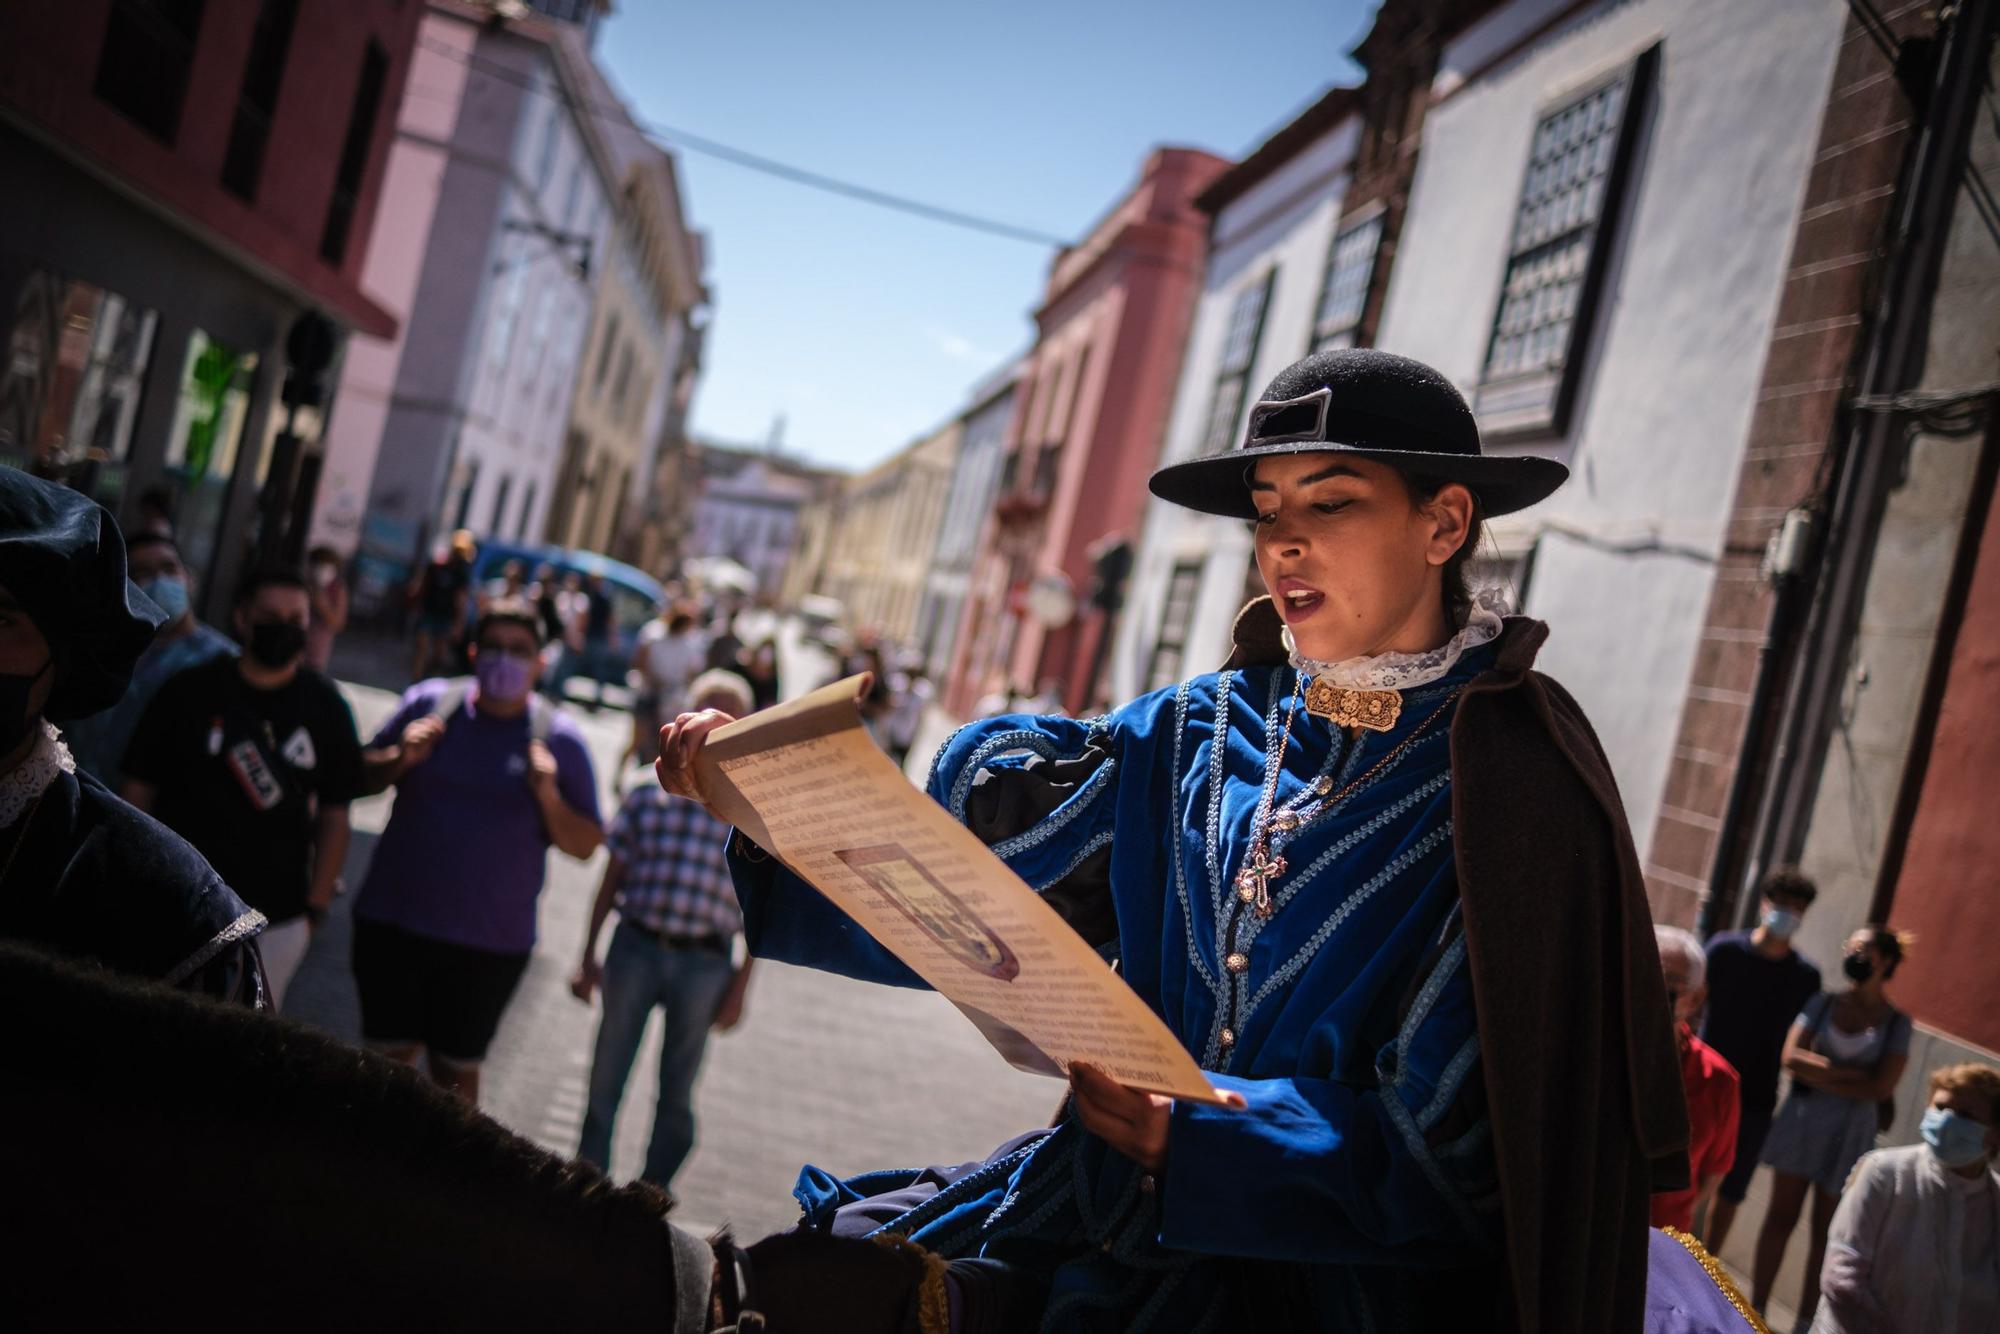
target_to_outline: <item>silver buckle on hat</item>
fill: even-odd
[[[1293,399],[1260,401],[1252,406],[1244,448],[1297,441],[1325,441],[1326,422],[1332,396],[1330,388],[1323,387]],[[1309,408],[1314,413],[1311,429],[1299,429],[1268,435],[1261,432],[1264,423],[1299,408]]]

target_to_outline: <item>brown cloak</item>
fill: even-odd
[[[1471,680],[1460,698],[1451,731],[1454,846],[1493,1140],[1503,1199],[1508,1288],[1495,1296],[1494,1327],[1544,1334],[1641,1330],[1647,1272],[1649,1193],[1687,1184],[1689,1132],[1678,1058],[1647,900],[1633,842],[1609,764],[1578,704],[1557,683],[1530,668],[1549,631],[1541,621],[1508,618],[1494,667]],[[1284,662],[1277,614],[1267,596],[1249,603],[1237,618],[1231,667]]]

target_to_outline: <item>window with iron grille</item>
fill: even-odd
[[[176,139],[204,8],[203,0],[114,0],[108,15],[94,83],[94,93],[162,143],[172,145]]]
[[[1248,377],[1255,361],[1267,306],[1276,275],[1275,268],[1239,291],[1232,305],[1203,441],[1202,453],[1218,452],[1234,446],[1245,408]]]
[[[1186,643],[1199,587],[1202,562],[1198,559],[1177,562],[1171,571],[1160,617],[1160,633],[1154,647],[1148,671],[1148,690],[1158,689],[1180,681]]]
[[[1354,346],[1357,330],[1364,313],[1375,260],[1382,234],[1384,213],[1380,209],[1339,229],[1331,245],[1316,314],[1311,350],[1315,352]]]
[[[1658,50],[1654,47],[1606,81],[1546,112],[1536,126],[1515,219],[1509,258],[1475,407],[1484,429],[1492,432],[1563,431],[1577,380],[1582,342],[1591,324],[1633,152],[1640,107],[1650,85]]]

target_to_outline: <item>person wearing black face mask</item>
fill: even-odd
[[[351,712],[333,682],[304,662],[311,603],[304,577],[294,570],[261,570],[248,578],[237,597],[234,626],[244,646],[242,654],[215,659],[184,672],[161,687],[138,724],[122,761],[127,801],[152,812],[201,850],[271,923],[261,946],[274,1003],[279,1006],[309,944],[311,928],[331,902],[349,840],[348,808],[360,778],[360,744]]]
[[[1792,1089],[1773,1121],[1762,1159],[1774,1169],[1770,1204],[1759,1235],[1752,1276],[1752,1303],[1762,1309],[1775,1281],[1791,1233],[1810,1189],[1813,1199],[1809,1254],[1799,1314],[1802,1329],[1813,1318],[1828,1230],[1842,1192],[1858,1160],[1873,1147],[1878,1131],[1878,1103],[1892,1096],[1905,1068],[1912,1030],[1911,1018],[1890,1004],[1883,987],[1906,957],[1910,939],[1883,926],[1874,925],[1855,930],[1846,943],[1841,965],[1850,985],[1840,993],[1823,993],[1810,1000],[1791,1028],[1783,1052],[1783,1067],[1793,1077]]]
[[[168,615],[128,580],[124,539],[107,512],[81,494],[10,468],[0,468],[0,937],[256,1008],[266,994],[255,938],[265,923],[185,840],[116,798],[97,778],[76,766],[56,726],[112,708],[127,689],[134,665]]]

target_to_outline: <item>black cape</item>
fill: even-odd
[[[1486,1328],[1531,1333],[1637,1331],[1645,1320],[1649,1193],[1687,1185],[1688,1120],[1673,1029],[1643,880],[1610,765],[1580,708],[1561,686],[1531,666],[1549,631],[1541,622],[1517,617],[1506,620],[1495,665],[1468,684],[1452,722],[1453,839],[1503,1209],[1507,1264]],[[1237,619],[1230,666],[1284,662],[1279,619],[1267,596],[1247,605]]]
[[[266,921],[226,886],[201,855],[175,833],[119,799],[87,772],[59,773],[30,813],[0,833],[0,859],[14,852],[0,885],[0,937],[42,947],[70,958],[224,1000],[261,1008],[265,1000],[264,979],[254,940]]]

